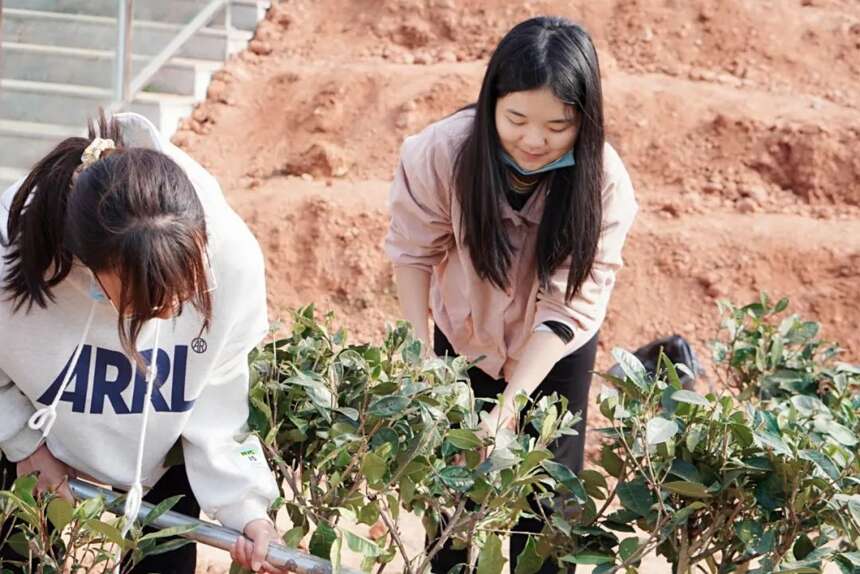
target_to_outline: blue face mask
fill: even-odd
[[[88,294],[91,300],[95,302],[102,303],[108,302],[109,300],[101,287],[95,277],[91,277],[90,285],[88,290]]]
[[[526,170],[520,167],[512,157],[503,151],[501,152],[504,163],[513,169],[521,175],[526,176],[543,173],[557,169],[576,165],[572,149],[559,158],[541,167],[534,170]]]

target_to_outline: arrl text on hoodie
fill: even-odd
[[[140,334],[137,347],[156,372],[150,401],[146,403],[146,376],[123,351],[117,333],[117,313],[108,301],[96,302],[92,324],[85,337],[77,361],[71,364],[93,305],[90,272],[77,261],[68,277],[52,291],[56,299],[45,310],[36,306],[13,313],[12,302],[0,297],[0,448],[8,459],[17,462],[36,451],[43,434],[28,427],[28,418],[54,401],[69,370],[72,378],[58,401],[56,422],[46,440],[51,454],[71,467],[108,484],[127,489],[134,481],[139,436],[144,408],[149,410],[142,466],[142,483],[150,487],[163,475],[165,455],[180,438],[191,487],[203,510],[227,526],[241,530],[251,520],[267,517],[267,509],[278,493],[258,440],[247,433],[248,352],[262,340],[268,330],[263,256],[254,237],[227,203],[215,179],[186,154],[161,137],[149,121],[137,114],[118,114],[125,145],[155,149],[167,154],[186,171],[204,207],[209,235],[208,251],[213,282],[213,315],[210,329],[201,334],[202,317],[187,304],[181,316],[161,322],[157,348],[153,349],[156,325],[148,323]],[[10,204],[18,185],[14,186],[0,196],[0,233],[5,238]],[[4,248],[0,245],[0,278],[5,277]]]

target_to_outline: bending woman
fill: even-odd
[[[435,324],[432,341],[436,354],[463,355],[472,360],[484,357],[469,373],[476,397],[503,397],[504,408],[494,407],[485,423],[484,432],[514,422],[513,397],[522,390],[534,397],[555,392],[568,397],[570,410],[582,413],[578,436],[562,438],[554,447],[555,458],[577,472],[582,469],[588,394],[599,332],[622,259],[622,246],[638,210],[632,186],[621,159],[605,140],[601,84],[597,55],[591,39],[582,28],[562,18],[540,17],[518,24],[501,41],[490,60],[477,103],[434,124],[404,142],[390,198],[391,222],[385,249],[392,260],[402,313],[428,347],[431,342],[428,318]],[[445,549],[433,563],[433,572],[444,572],[467,559],[464,551]],[[538,533],[543,525],[534,518],[523,518],[514,530]],[[512,572],[527,536],[513,535],[511,544]],[[546,563],[542,572],[556,572],[557,567]]]
[[[56,489],[69,497],[65,479],[80,473],[129,491],[126,516],[135,516],[144,489],[149,491],[145,500],[156,503],[174,494],[186,495],[177,510],[196,515],[201,509],[244,534],[232,555],[245,566],[261,569],[269,541],[277,537],[267,512],[278,491],[257,440],[246,432],[249,375],[246,355],[265,335],[268,329],[263,257],[255,238],[226,202],[215,179],[138,114],[122,114],[90,126],[89,136],[65,139],[33,168],[26,178],[0,196],[0,377],[0,445],[5,489],[16,475],[39,472],[38,490]],[[190,546],[143,561],[134,571],[195,572],[195,547]],[[166,456],[178,442],[184,454],[184,466],[165,467]],[[10,559],[4,547],[0,559]]]

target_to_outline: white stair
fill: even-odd
[[[107,107],[113,101],[114,70],[117,30],[117,0],[0,0],[1,14],[0,47],[0,192],[26,174],[34,163],[65,137],[84,134],[87,119],[97,115],[99,106]],[[244,49],[269,5],[269,0],[230,0],[230,28],[225,27],[225,11],[221,10],[186,42],[176,55],[162,66],[126,108],[147,115],[164,133],[173,134],[180,119],[189,114],[194,104],[204,98],[212,74],[220,68],[228,55]],[[132,78],[208,4],[208,0],[139,0],[134,3],[132,34]]]

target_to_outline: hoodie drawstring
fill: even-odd
[[[140,429],[134,479],[127,495],[124,510],[125,523],[122,529],[122,537],[125,538],[138,515],[142,502],[142,471],[143,457],[150,411],[149,407],[157,371],[157,359],[161,322],[156,320],[153,349],[146,377],[146,390],[143,408],[143,418]],[[57,407],[72,378],[93,322],[98,302],[93,302],[79,343],[72,357],[62,382],[51,404],[36,411],[27,422],[30,429],[42,432],[43,439],[47,437],[52,429],[57,417]],[[116,571],[119,572],[122,549],[118,548]],[[136,379],[137,361],[132,361],[133,366],[132,380]]]
[[[146,379],[146,390],[143,409],[143,417],[139,434],[137,458],[136,463],[134,481],[127,493],[124,510],[125,523],[121,532],[123,538],[125,538],[138,515],[142,501],[142,468],[144,451],[149,418],[151,397],[157,372],[157,357],[161,322],[156,320],[153,349]]]
[[[57,406],[69,384],[76,369],[77,364],[83,349],[84,344],[91,328],[97,306],[95,301],[91,307],[88,318],[79,343],[76,348],[71,360],[67,368],[64,379],[57,392],[51,404],[47,407],[43,407],[37,410],[30,418],[28,422],[29,428],[35,431],[41,430],[43,439],[46,438],[51,431],[56,419],[57,414]]]

